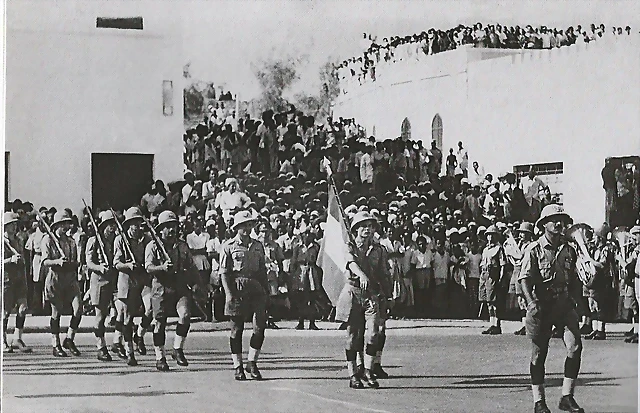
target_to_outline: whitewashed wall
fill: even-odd
[[[444,152],[462,140],[469,151],[471,160],[478,160],[488,171],[503,172],[518,164],[564,162],[564,204],[574,219],[596,225],[604,221],[604,192],[600,175],[606,156],[640,155],[640,71],[639,38],[624,37],[547,51],[518,52],[511,56],[487,60],[478,60],[477,50],[457,50],[430,57],[433,64],[413,63],[411,70],[401,69],[410,80],[400,84],[377,82],[352,89],[334,108],[335,115],[362,119],[369,132],[375,124],[378,139],[399,137],[402,119],[407,116],[411,122],[413,139],[431,140],[431,120],[437,112],[443,118]],[[463,70],[456,69],[449,75],[430,76],[437,61],[443,61],[443,66],[457,68],[452,62],[464,62],[463,58],[453,56],[468,56]],[[427,75],[419,74],[419,65]]]
[[[153,20],[159,17],[151,11],[145,16],[145,8],[132,9],[122,14],[113,9],[115,5],[101,2],[78,3],[80,7],[90,7],[82,13],[83,17],[48,14],[37,9],[42,3],[26,2],[8,10],[6,150],[10,152],[10,197],[31,201],[36,205],[52,205],[80,210],[82,198],[91,199],[91,152],[155,154],[154,176],[165,181],[180,178],[182,170],[182,67],[181,38]],[[144,16],[144,31],[95,29],[95,20],[97,16],[114,17]],[[164,79],[173,81],[173,116],[164,116],[162,87]]]

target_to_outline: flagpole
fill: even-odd
[[[323,160],[327,174],[330,187],[334,187],[333,188],[336,194],[336,199],[339,209],[341,215],[344,221],[348,226],[347,231],[350,243],[355,246],[355,240],[350,230],[351,223],[343,208],[335,182],[333,178],[333,174],[330,165],[329,161],[325,156]]]

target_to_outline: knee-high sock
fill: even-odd
[[[380,365],[383,351],[386,340],[386,333],[382,332],[379,337],[378,349],[377,349],[375,358],[374,359],[374,364],[376,364]]]
[[[75,316],[75,315],[71,317],[71,318],[67,333],[67,338],[72,341],[74,340],[75,336],[76,333],[79,327],[79,325],[81,321],[81,316]]]
[[[348,372],[350,377],[355,375],[356,373],[356,356],[357,352],[354,350],[345,350],[347,363]]]
[[[51,318],[50,321],[50,329],[52,336],[52,346],[56,347],[60,345],[60,339],[59,335],[60,331],[60,321],[59,317],[58,319]]]
[[[115,330],[113,336],[113,344],[121,344],[122,342],[122,337],[123,325],[121,321],[117,320],[115,322]]]
[[[106,347],[105,334],[105,329],[104,322],[102,319],[95,328],[94,333],[96,337],[96,343],[97,347],[99,350],[105,347]]]
[[[130,321],[130,322],[123,326],[123,333],[125,344],[125,350],[127,355],[130,356],[133,354],[133,330],[134,328],[133,321]]]
[[[157,326],[157,331],[154,331],[153,336],[153,341],[156,360],[159,360],[165,358],[165,348],[164,348],[166,337],[164,322],[160,322],[160,326]]]
[[[14,340],[22,340],[22,336],[25,322],[26,318],[25,315],[17,315],[16,318],[16,324],[13,337]]]
[[[152,317],[150,316],[143,315],[142,318],[140,325],[138,327],[138,331],[137,333],[139,337],[144,337],[145,334],[147,330],[149,330],[150,324],[151,326]]]
[[[178,323],[176,327],[175,333],[174,344],[174,349],[182,349],[186,340],[186,338],[189,328],[189,324],[182,324]]]
[[[532,385],[531,384],[534,402],[534,403],[541,400],[545,400],[544,382],[545,370],[544,364],[538,365],[530,364],[530,373]]]

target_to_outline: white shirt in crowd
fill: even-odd
[[[193,195],[192,190],[195,188],[188,183],[183,186],[182,190],[182,194],[181,201],[182,205],[185,205],[190,197]]]
[[[214,237],[215,238],[209,238],[206,243],[206,251],[208,255],[215,252],[218,253],[218,257],[221,255],[222,244],[218,238]],[[212,271],[217,271],[219,268],[219,261],[212,257],[211,261],[211,265]]]
[[[479,253],[473,254],[470,252],[467,253],[468,263],[467,262],[468,270],[468,277],[478,279],[480,278],[480,265],[482,257],[482,254]]]
[[[411,263],[416,265],[416,269],[424,269],[431,268],[431,264],[433,259],[433,255],[431,250],[427,249],[424,253],[417,249],[412,251]]]
[[[202,250],[206,248],[206,244],[210,237],[209,233],[203,232],[197,234],[194,232],[192,232],[186,236],[186,241],[188,246],[190,250]],[[210,268],[207,256],[203,254],[193,254],[193,260],[196,267],[199,271],[209,270]]]
[[[466,148],[459,148],[456,154],[457,161],[458,167],[460,170],[465,171],[468,169],[468,153]]]
[[[373,177],[373,167],[372,162],[371,155],[365,152],[360,159],[360,175],[362,183],[372,183]]]
[[[525,198],[530,205],[533,199],[540,201],[540,190],[546,186],[538,176],[534,176],[533,180],[528,176],[524,176],[521,181],[523,191],[525,195]]]
[[[212,198],[215,196],[215,188],[213,184],[209,181],[203,183],[202,190],[202,197],[203,199]]]
[[[483,167],[479,166],[477,171],[472,168],[469,172],[469,179],[471,184],[475,186],[475,185],[482,186],[483,182],[485,178],[485,172]]]
[[[251,200],[244,192],[238,191],[231,193],[227,190],[220,193],[217,197],[215,203],[215,207],[221,209],[223,213],[223,218],[227,221],[230,217],[231,211],[235,209],[244,208],[248,207],[251,202]]]

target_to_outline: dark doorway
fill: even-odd
[[[606,221],[612,229],[621,226],[629,228],[635,225],[640,215],[640,157],[636,156],[630,156],[626,157],[617,157],[607,158],[602,173],[603,184],[606,195],[605,207],[606,215]]]
[[[104,210],[108,205],[117,210],[121,210],[139,204],[141,198],[148,189],[150,184],[153,180],[153,164],[154,156],[146,154],[93,153],[91,161],[92,177],[92,205],[94,209]]]

